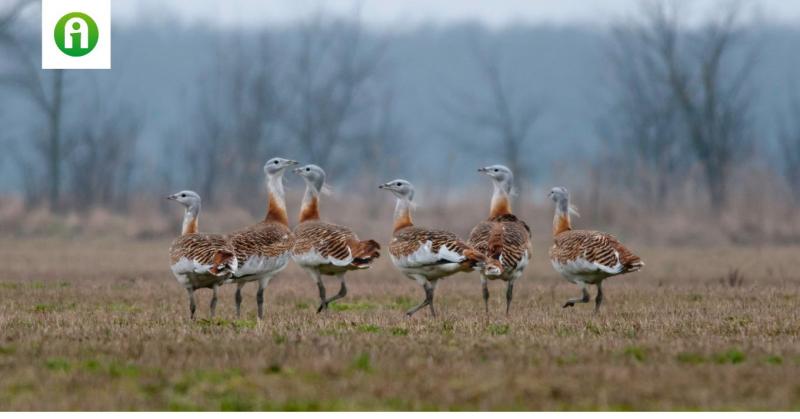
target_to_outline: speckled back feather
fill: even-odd
[[[479,223],[472,231],[469,240],[469,244],[482,253],[495,260],[502,261],[503,271],[513,271],[519,266],[526,253],[530,254],[531,246],[531,237],[530,230],[526,223],[511,214],[504,214]]]
[[[353,260],[352,264],[358,267],[364,267],[380,256],[380,246],[375,240],[360,241],[356,234],[346,227],[315,220],[304,221],[296,227],[294,232],[295,238],[293,254],[303,254],[314,250],[325,259],[331,258],[341,260],[347,259],[352,256]]]
[[[225,236],[217,234],[196,233],[180,235],[173,242],[169,250],[171,264],[174,265],[183,258],[187,259],[201,265],[214,265],[208,270],[215,275],[224,275],[232,272],[235,266],[235,251]]]
[[[268,257],[277,257],[290,252],[294,244],[293,235],[287,226],[282,223],[273,221],[264,221],[247,228],[234,232],[230,234],[230,240],[237,257],[241,262],[253,256]]]
[[[466,257],[465,263],[466,267],[474,267],[475,265],[486,261],[486,257],[481,253],[462,241],[453,233],[447,231],[428,229],[411,225],[395,231],[392,242],[389,247],[389,251],[391,255],[397,258],[406,257],[412,254],[429,241],[431,242],[431,251],[437,254],[442,247]]]
[[[644,266],[642,260],[619,242],[613,235],[597,231],[581,230],[569,230],[554,236],[554,244],[550,250],[550,258],[562,265],[579,259],[583,259],[588,262],[610,268],[620,266],[619,274],[638,271]]]

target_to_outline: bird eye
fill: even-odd
[[[181,194],[181,197],[185,198],[186,196],[186,194]]]
[[[395,184],[397,185],[396,186],[400,187],[401,186],[403,185],[399,182]]]
[[[306,168],[305,171],[309,172],[310,170],[310,168]]]
[[[500,170],[496,168],[492,170],[495,172],[498,172]]]

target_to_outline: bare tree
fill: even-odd
[[[100,206],[123,211],[127,209],[130,195],[131,181],[136,160],[136,149],[142,124],[138,113],[129,106],[123,105],[109,107],[106,103],[97,102],[91,114],[93,118],[81,122],[80,126],[69,135],[66,142],[72,151],[68,160],[68,164],[70,176],[68,184],[71,203],[77,208],[83,210],[96,206]]]
[[[9,29],[23,9],[32,1],[21,1],[4,17],[0,17],[0,45],[6,52],[3,56],[11,58],[14,62],[0,77],[0,84],[18,92],[26,98],[41,112],[47,123],[47,133],[37,141],[35,149],[45,164],[47,175],[48,201],[52,210],[59,210],[63,175],[62,164],[64,153],[63,147],[62,128],[64,81],[64,74],[62,70],[40,71],[35,55],[38,51],[35,40],[25,39]]]
[[[447,110],[456,120],[486,131],[495,141],[491,143],[493,148],[499,147],[503,158],[511,170],[515,173],[515,177],[521,181],[532,176],[524,159],[526,146],[533,137],[533,129],[542,112],[542,106],[531,97],[519,94],[519,89],[514,87],[505,78],[500,67],[501,58],[496,48],[484,47],[474,40],[471,44],[471,52],[483,82],[482,93],[476,94],[470,91],[456,91],[452,93],[453,101],[444,103]]]
[[[375,91],[378,87],[378,70],[382,61],[384,49],[383,43],[370,44],[364,35],[361,22],[357,19],[351,21],[331,19],[318,16],[302,24],[299,35],[300,39],[290,59],[288,109],[284,120],[287,130],[310,160],[334,171],[343,166],[352,150],[347,148],[360,145],[352,139],[364,135],[370,126],[363,121],[369,121],[369,113],[376,108]]]
[[[609,112],[598,127],[600,136],[606,140],[612,151],[606,157],[606,161],[618,162],[597,169],[614,172],[614,178],[630,187],[637,188],[637,194],[654,210],[663,208],[672,190],[684,179],[689,162],[687,155],[689,151],[682,132],[681,118],[676,101],[668,84],[658,82],[653,75],[664,74],[666,70],[658,51],[650,46],[649,28],[638,25],[618,25],[612,29],[612,40],[607,55],[610,59],[612,75],[611,90],[615,97]]]
[[[783,159],[783,174],[787,183],[791,190],[793,198],[795,204],[800,204],[800,121],[800,96],[794,93],[789,102],[789,110],[787,114],[783,119],[778,137],[781,155]]]
[[[680,117],[677,134],[687,138],[687,148],[702,169],[713,209],[721,209],[727,203],[727,182],[733,168],[747,156],[753,141],[752,106],[754,95],[750,78],[755,61],[751,50],[741,58],[731,56],[742,47],[743,30],[738,26],[739,3],[729,3],[727,8],[721,8],[721,18],[710,22],[700,29],[692,31],[683,27],[678,7],[673,1],[659,0],[647,4],[644,9],[643,20],[629,29],[641,47],[627,52],[638,55],[651,69],[644,80],[629,80],[629,92],[637,88],[646,93],[651,86],[668,89],[668,108],[660,109],[658,120],[668,122],[676,115]],[[634,105],[627,110],[638,113],[636,120],[645,121],[644,126],[661,136],[663,127],[649,122],[647,112],[654,108],[645,106],[640,110]],[[643,140],[648,143],[664,141],[657,137]]]

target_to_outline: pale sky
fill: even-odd
[[[176,16],[186,23],[211,24],[217,26],[250,26],[268,24],[288,24],[307,17],[319,10],[332,14],[349,16],[360,7],[361,16],[367,24],[374,27],[399,29],[420,24],[431,23],[435,24],[477,21],[492,27],[501,27],[512,23],[593,24],[602,25],[619,18],[631,15],[637,10],[637,3],[648,0],[112,0],[113,17],[124,22],[138,21],[155,16]],[[767,20],[788,23],[800,23],[800,0],[744,0],[749,15],[763,18]],[[715,8],[721,3],[717,0],[683,0],[690,15],[696,20],[713,15]]]

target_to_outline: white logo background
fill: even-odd
[[[110,0],[42,0],[42,69],[111,69],[111,25]],[[80,57],[72,57],[62,52],[55,43],[54,36],[55,26],[61,17],[72,12],[81,12],[90,16],[96,22],[99,32],[99,37],[96,47],[87,55]]]

